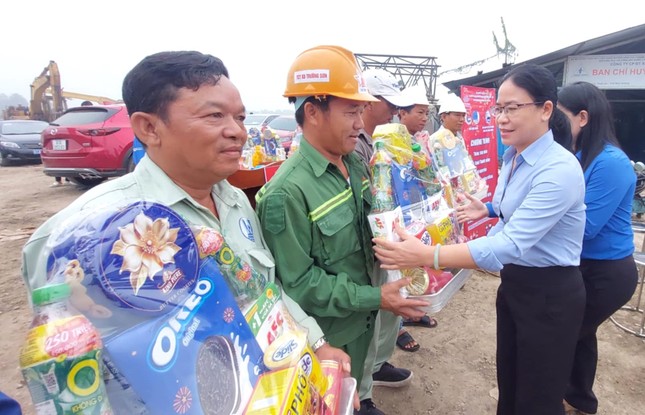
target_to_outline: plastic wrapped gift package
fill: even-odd
[[[104,376],[109,400],[116,414],[168,414],[221,415],[242,414],[259,376],[267,370],[263,363],[263,354],[214,258],[201,258],[192,230],[174,211],[162,205],[150,202],[136,202],[126,206],[102,209],[77,215],[64,222],[48,241],[46,262],[48,282],[67,282],[73,287],[70,302],[88,317],[100,331],[104,344],[103,357],[107,371]]]

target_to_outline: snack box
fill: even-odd
[[[303,329],[299,327],[287,309],[283,301],[280,288],[274,283],[268,283],[263,293],[245,313],[245,317],[258,343],[263,351],[266,351],[268,347],[272,343],[285,332],[296,332]]]
[[[273,371],[296,366],[301,368],[307,377],[308,381],[320,394],[324,394],[328,389],[327,379],[323,373],[319,360],[309,345],[306,332],[285,332],[272,343],[266,350],[264,354],[264,364],[269,370]]]
[[[217,267],[213,258],[207,258],[201,268],[199,277],[187,300],[165,315],[138,325],[106,340],[104,346],[110,362],[105,366],[119,370],[111,375],[120,385],[122,390],[139,398],[133,404],[142,402],[150,414],[165,414],[176,413],[184,415],[220,414],[224,415],[241,414],[245,407],[261,374],[267,371],[263,363],[263,354]],[[109,394],[115,390],[113,385],[107,389],[111,401],[119,401],[116,406],[127,406],[119,393],[119,398]],[[122,413],[137,413],[130,410]]]
[[[334,415],[325,403],[320,394],[309,380],[308,376],[300,367],[296,366],[266,373],[261,376],[244,413],[246,415]]]
[[[356,390],[356,379],[351,377],[344,377],[340,365],[337,361],[327,360],[323,360],[321,364],[323,371],[328,381],[329,387],[326,393],[324,394],[323,399],[334,415],[353,415],[353,397]]]
[[[460,269],[455,275],[438,293],[418,296],[408,296],[412,299],[420,299],[429,303],[430,305],[419,308],[424,311],[429,315],[435,314],[445,307],[445,306],[451,299],[461,288],[471,276],[474,271],[470,269]]]
[[[334,360],[324,360],[320,362],[323,373],[327,380],[328,389],[323,395],[323,399],[332,412],[332,413],[337,415],[340,401],[341,386],[343,377],[343,372],[339,362]]]

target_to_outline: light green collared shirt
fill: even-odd
[[[368,330],[376,312],[380,308],[381,294],[380,288],[371,285],[374,262],[369,224],[367,218],[371,201],[368,172],[358,156],[351,154],[342,158],[351,176],[349,183],[337,167],[326,159],[307,142],[305,137],[296,153],[282,164],[274,177],[259,191],[257,198],[257,210],[267,242],[276,260],[277,273],[287,293],[307,312],[316,318],[330,343],[338,347],[346,345]]]
[[[23,248],[22,273],[28,292],[46,283],[46,242],[54,230],[65,220],[82,211],[91,211],[107,207],[115,207],[142,200],[159,203],[169,207],[184,219],[189,225],[209,227],[219,231],[233,251],[256,270],[266,276],[269,281],[275,281],[274,261],[263,237],[257,217],[244,193],[224,180],[214,185],[212,189],[212,195],[219,215],[219,219],[206,208],[195,201],[191,196],[178,186],[148,157],[144,157],[137,166],[134,172],[102,184],[89,190],[38,228]],[[323,334],[315,319],[306,315],[299,305],[283,293],[283,300],[294,319],[307,329],[310,344],[314,344]]]

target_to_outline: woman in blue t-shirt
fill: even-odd
[[[558,95],[558,106],[570,120],[573,140],[573,149],[583,168],[586,188],[585,202],[586,206],[586,220],[580,266],[587,293],[586,309],[576,349],[574,364],[565,399],[572,414],[586,413],[593,414],[597,412],[598,402],[592,390],[597,365],[598,355],[596,332],[599,326],[632,297],[636,287],[638,275],[633,256],[634,238],[631,226],[632,203],[636,179],[630,160],[620,148],[614,130],[611,107],[603,92],[595,86],[586,82],[578,82],[562,88]]]

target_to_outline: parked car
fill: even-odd
[[[280,143],[287,153],[290,148],[292,140],[298,131],[299,127],[293,115],[282,115],[275,118],[268,123],[267,128],[272,131],[280,137]]]
[[[41,162],[41,132],[48,126],[48,122],[32,120],[0,120],[0,165],[5,166],[9,165],[13,161],[28,161]]]
[[[248,133],[251,128],[255,127],[261,132],[263,132],[269,122],[279,116],[279,114],[255,114],[251,113],[246,115],[244,123]]]
[[[126,108],[123,104],[78,107],[69,109],[47,127],[42,134],[42,158],[45,175],[57,177],[69,177],[73,182],[86,186],[95,186],[110,177],[120,176],[134,170],[132,150],[134,134],[130,124]]]

